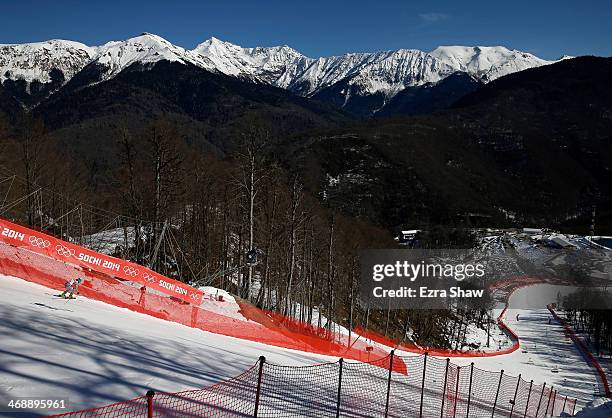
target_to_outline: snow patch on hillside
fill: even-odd
[[[241,312],[240,306],[233,295],[224,290],[210,286],[198,287],[204,294],[201,306],[204,309],[224,316],[242,321],[248,321],[253,322],[246,318]]]

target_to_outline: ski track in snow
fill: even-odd
[[[451,360],[455,363],[464,366],[474,361],[476,367],[487,370],[498,371],[502,368],[506,374],[516,376],[520,373],[525,380],[534,380],[534,385],[546,382],[547,386],[551,385],[558,389],[565,396],[578,399],[577,411],[593,400],[595,391],[599,391],[599,383],[595,370],[588,365],[580,352],[570,338],[565,336],[564,328],[558,321],[554,320],[545,305],[552,301],[539,301],[542,309],[513,309],[513,300],[517,306],[524,306],[524,301],[531,298],[531,303],[537,302],[533,298],[533,294],[555,294],[560,287],[546,284],[539,284],[516,290],[511,297],[504,321],[519,337],[520,343],[519,350],[504,356],[477,358],[455,358]],[[544,291],[545,287],[555,291]]]
[[[10,397],[68,397],[73,410],[97,406],[141,396],[149,389],[171,392],[204,387],[236,375],[253,365],[262,354],[272,363],[287,365],[313,364],[336,360],[336,358],[290,350],[206,332],[81,297],[69,301],[53,297],[54,290],[16,278],[0,276],[0,357],[0,401],[6,403]],[[546,309],[530,310],[511,310],[507,313],[507,323],[520,335],[522,349],[505,356],[468,359],[454,358],[453,363],[466,365],[473,361],[476,367],[494,371],[504,369],[506,374],[519,375],[538,383],[546,382],[560,389],[562,394],[578,398],[578,410],[593,399],[593,387],[597,379],[570,340],[565,338],[561,326],[555,322],[548,324],[549,313]],[[558,373],[552,371],[556,364]],[[517,312],[521,319],[516,321]]]

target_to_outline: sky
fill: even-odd
[[[279,1],[275,0],[161,1],[121,1],[113,0],[95,1],[57,0],[51,1],[7,0],[0,2],[0,43],[20,43],[54,39],[67,39],[97,45],[113,40],[121,40],[147,32],[155,33],[178,45],[190,49],[212,36],[246,47],[288,45],[311,57],[336,55],[348,52],[360,52],[412,48],[428,51],[440,45],[500,45],[533,53],[545,59],[553,59],[565,55],[612,55],[612,0],[589,1],[539,0],[498,1],[462,0],[429,1],[371,0],[325,0]]]

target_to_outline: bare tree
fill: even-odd
[[[255,214],[256,200],[258,196],[261,183],[265,176],[264,166],[265,162],[265,156],[264,151],[269,139],[269,131],[257,123],[253,123],[248,131],[242,135],[238,153],[239,167],[239,176],[237,180],[238,185],[246,202],[246,220],[248,231],[248,240],[246,243],[246,249],[250,252],[255,250]],[[252,296],[251,293],[253,277],[253,265],[247,265],[247,277],[242,284],[242,290],[243,296],[250,301]]]
[[[289,315],[290,309],[289,311],[293,283],[295,274],[296,260],[297,230],[302,220],[300,215],[298,212],[301,200],[302,185],[300,183],[297,175],[295,175],[291,185],[290,204],[288,210],[288,225],[289,229],[288,244],[289,253],[287,282],[285,296],[285,315]]]
[[[168,122],[161,120],[151,125],[145,132],[144,138],[147,149],[145,164],[142,171],[148,171],[152,181],[152,191],[151,195],[153,199],[151,203],[152,215],[152,242],[155,246],[163,230],[162,225],[168,221],[171,214],[172,205],[176,204],[184,186],[182,165],[184,154],[174,129]],[[150,259],[150,266],[156,266],[157,259]]]
[[[35,118],[29,114],[25,114],[19,124],[19,136],[18,143],[19,155],[22,165],[23,172],[25,180],[25,191],[27,202],[26,216],[28,224],[34,224],[34,219],[36,199],[34,195],[38,187],[36,185],[42,177],[45,164],[47,160],[43,152],[45,129],[42,119]]]

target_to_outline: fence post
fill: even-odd
[[[532,389],[533,384],[533,380],[531,380],[530,383],[529,391],[528,393],[527,402],[524,415],[523,418],[526,418],[528,410],[530,399],[530,397]]]
[[[343,358],[339,358],[339,379],[338,383],[337,400],[337,404],[336,417],[338,418],[340,415],[341,395],[342,374],[343,372],[343,362],[344,362]]]
[[[421,391],[420,404],[420,413],[419,417],[422,418],[423,416],[423,409],[424,391],[424,387],[426,372],[427,360],[428,356],[428,352],[424,352],[424,362],[423,366],[422,383]]]
[[[147,400],[147,418],[152,418],[153,416],[153,398],[155,394],[156,393],[152,390],[148,390],[146,394]]]
[[[539,399],[539,400],[535,416],[536,418],[538,414],[540,409],[541,403],[546,386],[546,383],[543,383],[543,386],[540,398]]]
[[[388,376],[387,392],[386,396],[385,417],[386,418],[388,417],[389,405],[390,395],[391,385],[392,373],[394,354],[394,350],[391,350],[390,355],[389,371]]]
[[[448,372],[450,360],[448,357],[446,360],[446,366],[444,380],[443,390],[442,394],[441,411],[441,418],[443,418],[444,414],[445,397],[446,391]]]
[[[493,408],[491,417],[494,418],[494,417],[496,406],[498,399],[499,392],[503,376],[504,372],[503,368],[500,373],[500,377],[499,381],[495,398]]]
[[[567,399],[567,394],[564,399],[562,410],[561,412],[565,412],[565,410]]]
[[[472,362],[470,366],[470,377],[469,381],[468,398],[467,406],[466,417],[470,418],[469,417],[469,413],[471,400],[471,395],[472,383],[474,366],[474,362]]]
[[[554,391],[554,387],[551,387],[549,397],[547,403],[545,412],[544,417],[545,415],[545,418],[548,413],[548,409],[550,405],[551,398]]]
[[[521,379],[521,374],[518,375],[517,384],[515,389],[515,393],[513,399],[511,403],[512,405],[509,417],[512,418],[513,411],[515,407],[517,394],[518,394],[518,390]]]
[[[574,402],[572,410],[572,414],[570,415],[574,416],[575,412],[575,408],[577,403],[577,399],[575,399]]]
[[[453,412],[453,418],[456,418],[457,402],[458,398],[459,382],[461,366],[457,366],[457,376],[456,381],[455,394]]]
[[[258,414],[259,405],[261,392],[261,387],[263,371],[263,367],[266,359],[265,356],[260,356],[259,361],[259,366],[258,379],[256,393],[255,405],[254,414],[254,418],[257,418]]]

